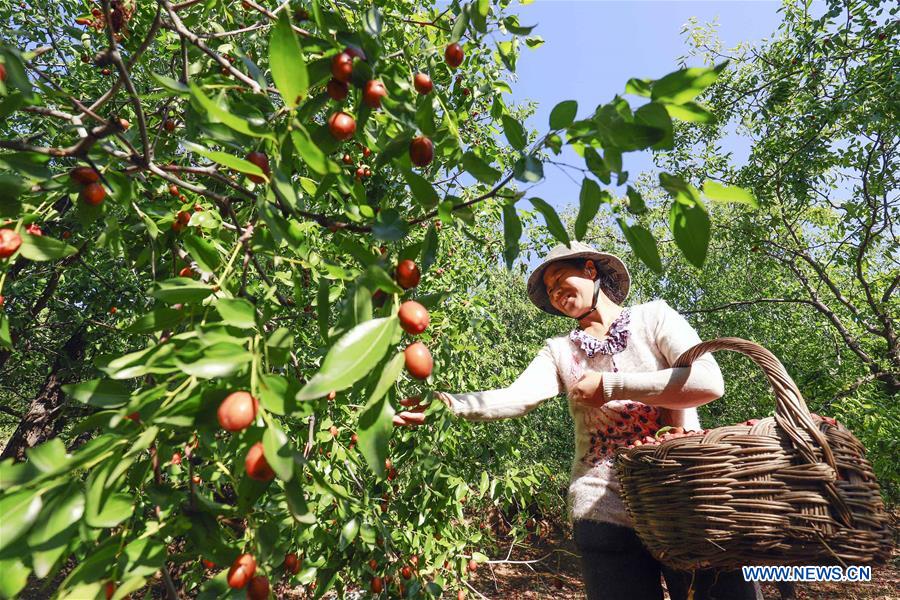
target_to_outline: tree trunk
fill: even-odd
[[[26,449],[37,445],[57,435],[63,424],[59,419],[65,400],[65,396],[60,388],[73,380],[74,366],[83,361],[85,350],[84,327],[76,330],[57,355],[51,370],[18,426],[0,456],[0,460],[11,457],[19,461],[24,460]]]

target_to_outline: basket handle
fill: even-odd
[[[786,433],[801,456],[810,464],[821,463],[810,443],[800,433],[801,429],[820,446],[824,460],[837,476],[838,470],[833,452],[826,438],[815,424],[799,389],[782,364],[770,351],[755,343],[741,338],[725,337],[702,342],[690,348],[680,355],[672,367],[687,367],[703,354],[720,350],[730,350],[746,355],[760,367],[766,376],[774,392],[776,401],[775,421]],[[853,520],[851,511],[833,481],[826,481],[825,485],[832,504],[842,522],[848,527],[852,527]]]

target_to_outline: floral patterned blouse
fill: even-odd
[[[615,450],[647,435],[652,435],[659,427],[660,411],[656,408],[639,402],[629,401],[611,401],[602,406],[584,410],[581,415],[586,429],[590,432],[590,445],[581,459],[585,464],[593,465],[599,462],[611,460]],[[610,325],[606,337],[599,339],[581,329],[574,329],[568,336],[578,350],[573,353],[573,379],[580,379],[586,367],[586,360],[602,355],[609,356],[613,372],[619,371],[615,356],[627,348],[630,332],[630,309],[626,307]],[[579,349],[583,356],[578,355]]]

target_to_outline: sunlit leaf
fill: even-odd
[[[322,397],[332,390],[340,391],[348,387],[365,376],[382,358],[399,325],[397,317],[386,317],[364,322],[342,336],[332,347],[327,354],[319,370],[298,393],[296,398],[300,401]]]
[[[645,228],[639,225],[633,225],[629,226],[623,219],[616,219],[627,241],[638,258],[653,271],[661,274],[663,270],[656,242],[652,234]]]
[[[288,15],[288,11],[282,11],[272,30],[269,41],[269,57],[272,76],[286,106],[293,108],[301,102],[308,86],[308,79],[306,65],[302,50],[292,29]]]
[[[737,186],[728,186],[709,179],[704,182],[703,189],[703,194],[708,198],[716,202],[727,203],[737,203],[746,204],[754,208],[758,208],[759,204],[753,194],[744,188]]]
[[[569,237],[558,215],[551,205],[541,198],[533,197],[530,200],[534,206],[544,217],[547,228],[556,240],[568,246],[571,243]]]

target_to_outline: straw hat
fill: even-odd
[[[551,249],[547,255],[529,277],[527,284],[528,295],[532,302],[540,309],[550,314],[560,316],[566,316],[552,306],[543,281],[543,274],[547,267],[555,262],[576,259],[589,259],[594,261],[598,271],[604,271],[616,284],[615,289],[604,290],[615,304],[622,304],[627,296],[630,288],[630,275],[623,261],[615,255],[598,251],[586,244],[576,241],[571,241],[569,246],[560,244]],[[594,302],[596,305],[596,290],[600,286],[595,286],[595,293]]]

